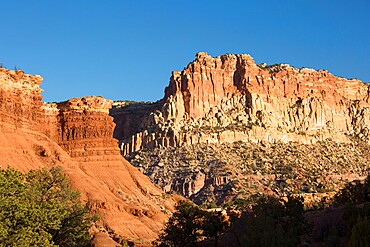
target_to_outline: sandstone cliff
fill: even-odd
[[[70,178],[73,187],[81,192],[83,200],[89,201],[93,211],[97,212],[101,215],[103,227],[110,229],[120,236],[140,244],[145,245],[156,238],[173,208],[175,201],[164,195],[162,191],[151,184],[149,180],[123,158],[120,154],[117,142],[113,137],[114,126],[113,119],[108,113],[113,102],[100,97],[88,97],[72,99],[58,104],[50,104],[42,103],[40,84],[43,79],[39,76],[26,75],[21,71],[11,71],[4,69],[0,69],[0,113],[1,117],[0,132],[0,164],[4,168],[11,166],[23,171],[43,167],[58,165],[63,167],[65,172]]]
[[[182,71],[173,72],[169,85],[166,89],[164,98],[153,107],[151,111],[137,128],[131,131],[129,136],[125,135],[118,136],[121,141],[121,149],[124,155],[140,150],[153,147],[169,147],[201,143],[220,143],[240,141],[250,141],[257,142],[263,140],[271,142],[280,141],[297,141],[303,143],[313,143],[330,137],[343,142],[347,142],[347,135],[368,139],[369,131],[369,85],[355,79],[350,80],[335,76],[324,70],[316,71],[312,69],[304,68],[298,69],[285,64],[268,66],[264,64],[257,65],[249,55],[233,55],[229,54],[213,58],[206,53],[202,52],[196,55],[196,59]],[[128,116],[124,114],[115,114],[116,119]]]
[[[28,128],[33,128],[34,126],[33,122],[35,122],[39,119],[41,111],[40,107],[42,104],[41,100],[42,96],[41,95],[42,89],[39,88],[43,79],[39,76],[25,75],[23,71],[9,71],[4,68],[0,68],[0,81],[1,87],[0,102],[1,120],[4,124],[8,123],[17,128],[27,127]]]
[[[363,176],[369,168],[369,160],[366,153],[357,149],[363,144],[352,144],[354,139],[367,142],[369,138],[369,104],[370,86],[356,79],[347,79],[333,75],[325,70],[316,70],[305,68],[298,69],[286,64],[267,65],[263,64],[257,65],[249,55],[235,55],[229,54],[213,58],[202,51],[184,70],[173,72],[163,99],[153,104],[129,106],[114,106],[110,113],[118,124],[131,123],[129,128],[123,128],[115,133],[120,142],[121,153],[150,178],[152,182],[167,192],[175,191],[200,203],[222,203],[240,195],[262,192],[266,189],[278,194],[291,193],[308,193],[307,186],[314,188],[313,191],[332,191],[347,178],[354,178]],[[298,177],[306,177],[297,184],[291,183],[287,191],[282,192],[280,186],[286,171],[279,170],[278,164],[284,164],[284,160],[292,160],[285,169],[291,169],[301,164],[305,169],[296,168]],[[322,189],[311,182],[304,185],[317,171],[332,186]],[[340,152],[340,156],[347,157],[344,161],[334,153],[336,149],[345,149],[349,146],[349,151]],[[275,148],[266,154],[259,151],[267,145]],[[269,186],[261,185],[260,179],[268,181]],[[320,158],[314,157],[310,152],[320,153]],[[297,153],[309,152],[296,159]],[[322,159],[329,161],[324,169]],[[258,189],[251,189],[251,184],[258,185]],[[270,159],[281,155],[283,160],[277,159]],[[243,149],[243,143],[251,147]],[[356,158],[360,155],[364,156],[363,160]],[[335,140],[336,145],[331,144],[330,140]],[[293,176],[288,181],[298,178]],[[262,174],[269,169],[268,174]],[[254,147],[251,143],[259,144]]]

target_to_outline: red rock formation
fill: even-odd
[[[152,185],[147,177],[143,176],[138,170],[130,165],[120,154],[117,141],[112,137],[114,128],[113,118],[107,114],[112,105],[112,101],[99,97],[83,97],[85,98],[72,99],[58,104],[59,113],[60,133],[58,142],[82,171],[88,175],[85,180],[77,178],[72,181],[80,191],[84,192],[90,203],[104,218],[115,232],[123,236],[130,237],[135,240],[141,239],[154,240],[168,216],[162,212],[173,210],[171,202],[163,200],[163,192]],[[97,186],[95,182],[105,186]],[[89,179],[95,179],[93,184]]]
[[[42,91],[39,87],[43,79],[39,76],[26,75],[23,71],[9,71],[3,68],[0,68],[0,83],[1,85],[0,102],[1,122],[10,124],[16,128],[29,127],[34,127],[32,123],[37,121],[40,113],[41,99],[42,98],[41,93]]]
[[[156,238],[173,208],[175,202],[171,199],[166,199],[163,192],[151,184],[149,180],[121,156],[116,140],[112,138],[114,127],[113,118],[108,115],[112,102],[101,97],[87,97],[71,100],[57,104],[46,104],[41,102],[41,77],[26,75],[20,71],[10,71],[0,68],[0,114],[1,118],[0,133],[0,165],[5,166],[9,165],[23,171],[56,165],[62,166],[70,179],[72,186],[81,192],[83,200],[88,200],[94,210],[100,214],[104,224],[125,238],[147,245]]]
[[[144,148],[164,146],[175,146],[198,143],[218,143],[240,141],[258,141],[262,140],[273,141],[279,140],[309,143],[328,138],[335,138],[341,141],[347,141],[347,134],[368,140],[370,119],[368,110],[370,90],[368,85],[356,79],[347,79],[335,76],[324,70],[317,71],[305,68],[299,69],[283,64],[270,66],[262,65],[256,65],[250,55],[234,55],[228,54],[214,58],[203,52],[197,54],[195,60],[182,71],[173,72],[169,85],[165,90],[164,99],[160,102],[136,132],[129,138],[121,138],[122,142],[121,149],[125,155]]]
[[[42,117],[42,99],[40,86],[42,78],[39,76],[26,75],[21,71],[11,71],[0,67],[0,160],[0,164],[4,169],[9,165],[17,168],[23,171],[52,164],[53,160],[51,156],[52,153],[58,153],[62,154],[63,150],[55,143],[49,140],[48,136],[44,135],[40,129]]]
[[[368,102],[369,94],[369,87],[358,80],[349,80],[339,77],[334,76],[328,72],[323,70],[317,71],[305,68],[298,69],[285,64],[276,65],[270,67],[256,65],[253,60],[249,55],[225,55],[214,58],[202,52],[197,54],[196,59],[193,63],[189,64],[187,68],[180,72],[174,72],[169,85],[165,91],[165,101],[169,101],[169,98],[181,95],[184,102],[185,111],[190,117],[197,118],[204,117],[209,112],[210,108],[219,105],[222,99],[237,95],[253,94],[249,101],[247,106],[251,106],[254,111],[261,110],[267,110],[260,108],[257,101],[262,101],[266,104],[270,104],[277,110],[275,99],[280,100],[288,99],[294,103],[299,99],[304,99],[317,98],[324,102],[329,106],[337,110],[347,110],[348,105],[344,105],[349,101],[358,100]]]
[[[181,109],[178,113],[182,113],[182,108],[184,108],[184,112],[190,117],[197,118],[202,117],[214,106],[220,104],[222,99],[230,97],[238,93],[242,94],[242,84],[245,83],[245,70],[249,65],[255,73],[254,63],[251,57],[247,55],[227,55],[215,58],[210,57],[208,54],[201,52],[196,55],[196,60],[192,63],[183,71],[179,71],[173,72],[169,85],[165,90],[165,101],[169,102],[171,97],[175,99],[182,99],[181,106],[175,101],[176,109]],[[175,114],[168,114],[171,116]]]

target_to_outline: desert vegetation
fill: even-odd
[[[210,211],[202,208],[188,201],[182,201],[176,206],[177,210],[170,219],[156,243],[159,246],[267,246],[370,246],[370,175],[364,180],[346,184],[334,197],[331,204],[325,207],[319,208],[305,207],[302,197],[295,197],[281,198],[266,195],[255,196],[253,200],[246,201],[223,209]]]
[[[96,216],[90,215],[88,206],[81,203],[79,193],[71,188],[68,180],[63,174],[61,168],[55,168],[29,171],[28,173],[22,173],[14,169],[10,168],[4,170],[0,170],[0,246],[75,246],[90,246],[90,237],[88,231],[92,223],[96,220]]]
[[[163,149],[142,150],[129,156],[128,160],[148,176],[154,184],[162,188],[172,191],[187,196],[199,205],[206,205],[215,201],[217,205],[225,204],[238,200],[243,200],[254,194],[268,192],[279,197],[284,197],[293,195],[310,197],[319,199],[326,196],[332,196],[349,181],[355,178],[364,178],[370,169],[369,156],[370,151],[368,144],[360,141],[348,143],[339,143],[329,140],[309,145],[291,142],[287,143],[251,143],[237,142],[230,144],[202,144]],[[190,195],[186,195],[185,186],[194,187],[199,191]]]

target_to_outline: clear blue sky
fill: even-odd
[[[89,0],[0,0],[0,63],[10,69],[16,67],[32,74],[39,74],[44,77],[44,101],[61,101],[73,97],[88,95],[101,95],[112,100],[121,99],[153,101],[163,98],[163,91],[169,80],[172,71],[182,69],[193,60],[196,52],[205,51],[214,56],[230,53],[250,53],[257,63],[288,63],[294,66],[328,70],[334,74],[349,78],[357,78],[370,83],[370,0],[292,0],[236,1],[200,0],[177,1],[160,0],[156,1],[112,0],[101,1]]]

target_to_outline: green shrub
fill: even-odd
[[[10,168],[6,170],[0,170],[0,247],[7,246],[89,246],[89,238],[88,230],[94,219],[88,212],[88,208],[80,203],[80,199],[79,193],[71,189],[67,179],[62,173],[60,168],[45,169],[33,171],[24,174],[16,170]]]

